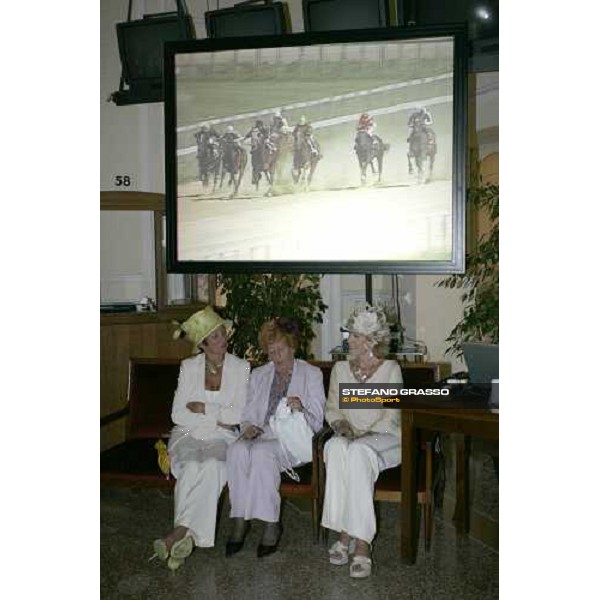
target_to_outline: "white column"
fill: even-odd
[[[321,279],[320,286],[321,293],[324,303],[328,306],[328,310],[325,312],[321,326],[321,337],[320,360],[330,360],[331,356],[330,352],[333,348],[341,343],[341,339],[340,328],[342,324],[341,275],[326,275]]]

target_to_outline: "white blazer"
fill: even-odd
[[[205,388],[205,354],[200,354],[182,361],[177,389],[173,401],[171,418],[179,430],[184,429],[195,439],[207,439],[219,434],[224,430],[217,426],[217,421],[227,424],[239,424],[246,401],[250,372],[250,366],[248,362],[228,353],[224,360],[220,392],[215,399],[208,400]],[[196,401],[205,402],[205,414],[195,413],[186,408],[187,403]]]

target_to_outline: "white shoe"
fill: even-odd
[[[341,566],[347,564],[349,560],[349,546],[345,545],[339,540],[333,544],[329,550],[329,562],[334,565]]]
[[[355,578],[365,578],[371,575],[372,566],[372,562],[370,557],[362,555],[354,555],[352,561],[350,568],[350,577]]]

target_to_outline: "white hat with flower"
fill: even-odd
[[[351,333],[367,336],[378,342],[388,339],[390,335],[390,331],[384,310],[380,308],[369,306],[364,307],[359,307],[354,310],[348,319],[345,329]]]

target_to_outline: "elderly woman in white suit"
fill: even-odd
[[[368,308],[351,315],[346,327],[349,332],[349,360],[336,363],[332,371],[325,415],[326,420],[334,431],[334,436],[325,444],[326,481],[322,525],[339,533],[338,539],[329,550],[329,562],[335,565],[344,565],[350,562],[350,576],[357,578],[369,577],[371,571],[370,546],[376,532],[376,526],[373,497],[375,484],[380,471],[400,465],[401,459],[400,410],[380,408],[358,409],[339,409],[339,383],[358,384],[365,383],[402,384],[401,370],[396,360],[384,360],[389,342],[389,331],[384,312]]]
[[[155,554],[173,570],[178,569],[195,547],[214,547],[217,506],[221,492],[227,481],[226,464],[226,449],[237,437],[243,409],[246,402],[250,370],[250,363],[227,353],[227,334],[224,321],[209,306],[193,315],[176,330],[174,337],[188,338],[202,353],[182,361],[178,384],[172,407],[172,420],[175,424],[170,437],[168,448],[171,470],[176,479],[174,529],[164,537],[153,542]]]
[[[270,362],[252,371],[247,405],[242,416],[242,435],[239,441],[228,447],[227,464],[233,531],[226,548],[226,555],[231,556],[241,550],[251,519],[264,521],[263,535],[257,550],[258,558],[274,553],[281,537],[279,488],[281,479],[280,472],[291,468],[290,456],[283,449],[280,441],[270,427],[269,422],[282,398],[286,398],[287,405],[294,411],[301,411],[308,425],[314,433],[322,428],[325,398],[321,370],[302,360],[295,359],[294,354],[300,332],[296,322],[285,318],[278,318],[263,324],[259,336],[260,347],[268,354]]]

